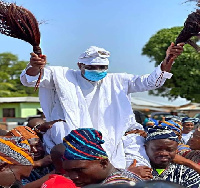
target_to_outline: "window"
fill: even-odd
[[[4,108],[3,111],[3,117],[15,117],[15,108]]]

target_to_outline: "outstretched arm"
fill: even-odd
[[[200,165],[199,165],[191,160],[190,159],[186,159],[186,158],[181,156],[181,155],[176,154],[175,158],[173,160],[174,163],[187,166],[190,168],[194,169],[196,172],[200,174]]]
[[[125,79],[126,80],[127,78],[128,82],[128,94],[130,93],[146,91],[155,89],[162,86],[166,80],[166,79],[170,79],[172,75],[170,72],[173,62],[183,51],[183,49],[184,43],[181,43],[175,46],[174,43],[171,43],[166,52],[166,56],[164,60],[161,64],[160,66],[156,67],[156,69],[150,74],[140,76],[136,75],[127,75]],[[169,61],[167,61],[170,54],[170,58],[171,57]]]

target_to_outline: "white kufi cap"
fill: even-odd
[[[83,53],[79,56],[78,62],[81,63],[85,64],[86,65],[108,65],[109,63],[108,57],[110,56],[110,52],[105,50],[105,49],[94,46],[92,46],[89,48]]]

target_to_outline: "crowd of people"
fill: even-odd
[[[125,153],[128,162],[127,168],[116,168],[110,161],[107,153],[103,148],[104,142],[101,132],[93,128],[79,128],[71,131],[68,135],[64,137],[62,143],[55,145],[49,155],[45,150],[41,130],[46,131],[51,128],[54,122],[46,122],[41,118],[35,118],[29,121],[26,126],[19,126],[0,136],[0,178],[1,187],[23,187],[27,188],[32,187],[40,187],[44,188],[53,187],[115,187],[115,186],[128,187],[152,187],[153,185],[157,187],[166,185],[168,187],[200,187],[200,149],[199,145],[200,135],[200,127],[196,126],[192,118],[182,119],[176,116],[169,116],[158,125],[148,125],[147,131],[143,130],[132,130],[125,133],[124,138],[133,135],[139,137],[129,137],[133,140],[140,138],[139,143],[142,139],[144,148],[140,147],[141,150],[136,158],[132,157],[132,163],[130,163],[130,153]],[[192,133],[186,144],[185,143],[182,136],[183,130],[187,128],[188,121],[193,125]],[[139,156],[147,160],[145,166],[141,162]],[[132,141],[132,147],[128,148],[134,150],[135,143]],[[34,130],[34,127],[38,127],[38,131]],[[135,152],[138,152],[136,145]]]
[[[130,93],[139,92],[155,89],[162,86],[166,80],[171,78],[173,74],[169,73],[175,59],[182,53],[184,44],[175,45],[172,43],[166,51],[166,56],[159,66],[150,74],[141,76],[123,73],[107,73],[110,53],[102,48],[92,46],[78,57],[78,70],[72,70],[67,67],[51,66],[46,66],[46,56],[41,56],[31,53],[30,63],[21,74],[21,81],[24,86],[34,87],[39,77],[40,72],[42,72],[39,88],[40,103],[46,118],[33,118],[24,126],[19,126],[11,130],[1,132],[0,143],[0,187],[46,188],[65,187],[161,187],[189,187],[196,188],[200,187],[199,144],[200,129],[191,118],[182,119],[176,116],[167,117],[157,125],[152,122],[147,122],[145,127],[136,121],[130,101]]]

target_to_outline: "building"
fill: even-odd
[[[172,103],[165,103],[163,102],[150,100],[142,97],[133,97],[132,95],[131,101],[133,110],[138,110],[146,114],[151,114],[153,112],[171,112],[176,111],[179,107],[180,106]]]
[[[0,122],[16,122],[20,123],[24,122],[27,118],[27,117],[37,115],[41,109],[40,106],[39,98],[37,97],[3,97],[1,98],[0,99]]]
[[[178,111],[188,114],[190,117],[194,117],[196,114],[200,114],[200,103],[191,103],[184,105],[180,106],[180,108],[178,108]]]

